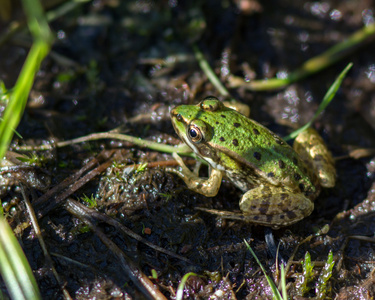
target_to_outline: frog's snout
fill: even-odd
[[[178,112],[177,108],[175,108],[171,110],[170,115],[172,120],[177,120],[179,122],[183,122],[184,120],[184,119],[181,114],[181,113]]]

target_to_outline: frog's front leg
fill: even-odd
[[[285,187],[267,186],[262,185],[247,192],[243,195],[239,204],[245,220],[254,223],[275,228],[276,229],[282,226],[288,226],[310,215],[314,208],[313,202],[298,191],[295,192]]]
[[[176,160],[182,169],[182,171],[175,169],[171,168],[167,168],[167,171],[177,174],[185,183],[189,189],[208,197],[212,197],[216,196],[220,187],[223,175],[221,171],[214,169],[210,168],[210,178],[201,178],[199,177],[188,169],[181,158],[177,153],[173,153],[173,156]]]

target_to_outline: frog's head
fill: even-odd
[[[217,99],[213,97],[207,97],[198,104],[196,105],[182,105],[175,108],[171,111],[171,118],[174,129],[179,136],[193,151],[203,158],[211,156],[209,146],[207,143],[212,139],[214,132],[213,126],[209,124],[212,123],[213,113],[216,113],[221,110],[226,110],[223,104]]]

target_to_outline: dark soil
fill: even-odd
[[[196,43],[225,85],[229,71],[235,75],[253,79],[269,78],[292,71],[308,60],[342,41],[374,19],[374,1],[338,1],[312,2],[283,0],[265,1],[129,1],[103,0],[82,4],[50,24],[57,37],[37,76],[24,116],[17,130],[24,139],[15,138],[10,150],[17,152],[17,146],[52,143],[121,127],[121,132],[133,136],[173,145],[179,142],[170,122],[169,110],[179,104],[196,103],[208,95],[220,96],[198,65],[191,46]],[[141,299],[150,297],[126,270],[128,264],[142,272],[166,298],[174,298],[180,279],[190,271],[198,274],[188,279],[183,297],[190,299],[272,299],[272,293],[259,266],[242,241],[247,240],[270,275],[277,281],[275,259],[268,254],[264,238],[264,228],[238,221],[224,220],[194,208],[199,207],[236,210],[242,193],[225,180],[215,198],[206,198],[187,190],[181,180],[160,167],[133,169],[135,163],[174,161],[171,156],[117,140],[99,140],[46,151],[33,151],[41,160],[37,168],[21,162],[11,174],[0,169],[0,198],[35,275],[44,299],[62,299],[62,292],[46,262],[33,229],[18,230],[29,218],[17,179],[21,180],[37,213],[42,234],[55,266],[73,299]],[[375,295],[373,271],[375,262],[374,240],[375,224],[375,158],[373,153],[357,159],[350,156],[353,150],[375,148],[375,44],[369,41],[344,59],[319,73],[278,91],[268,92],[253,92],[240,88],[230,91],[236,99],[251,106],[251,117],[282,136],[288,135],[290,129],[311,119],[328,88],[349,62],[354,64],[333,101],[314,124],[335,156],[338,177],[336,187],[322,191],[311,216],[294,225],[274,232],[282,256],[288,260],[299,243],[329,224],[330,230],[300,245],[287,275],[288,293],[293,298],[301,296],[296,286],[302,271],[301,262],[308,250],[316,266],[311,291],[302,296],[316,297],[315,284],[330,251],[334,254],[335,264],[325,297],[340,299],[372,299]],[[30,35],[24,30],[0,45],[0,78],[8,88],[13,87],[31,44]],[[103,153],[109,154],[112,149],[114,154],[107,160],[115,162],[64,198],[58,197],[72,189],[77,180],[49,196],[42,205],[36,200]],[[126,226],[145,240],[181,256],[188,260],[164,254],[123,233],[118,224]],[[0,35],[5,35],[10,22],[23,19],[22,8],[13,3],[11,21],[0,22]],[[85,195],[97,199],[95,209],[79,214],[75,201],[88,205],[83,199]],[[105,243],[98,232],[88,225],[87,219],[124,253],[120,255],[112,244]],[[5,285],[1,281],[1,291],[7,295]],[[119,223],[110,223],[106,218],[116,219]]]

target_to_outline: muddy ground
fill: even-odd
[[[166,161],[173,164],[172,155],[139,147],[131,143],[112,139],[85,142],[63,147],[53,146],[59,142],[120,127],[119,132],[164,144],[175,145],[180,142],[170,122],[169,111],[178,104],[195,103],[209,95],[220,96],[197,63],[191,46],[196,43],[225,86],[231,73],[250,80],[270,78],[291,72],[308,60],[347,38],[365,25],[374,22],[374,1],[336,1],[314,2],[281,0],[267,1],[123,1],[109,0],[84,3],[49,23],[57,36],[52,49],[39,71],[18,131],[24,139],[15,136],[11,151],[31,155],[18,147],[51,144],[52,150],[31,152],[39,158],[34,164],[18,163],[19,168],[10,173],[2,171],[1,201],[34,272],[44,299],[62,299],[62,292],[47,263],[33,229],[22,225],[30,223],[18,179],[22,181],[37,214],[44,239],[65,288],[74,299],[140,299],[149,297],[138,281],[142,274],[167,298],[174,298],[180,279],[190,271],[200,275],[189,277],[184,296],[188,299],[270,299],[272,295],[259,266],[244,245],[244,238],[248,241],[270,275],[278,281],[274,258],[268,254],[264,238],[264,228],[238,221],[224,220],[200,211],[196,207],[236,210],[242,193],[225,180],[216,198],[208,198],[187,190],[180,179],[165,171]],[[330,85],[350,61],[354,64],[333,101],[314,124],[336,159],[337,183],[334,188],[323,190],[316,202],[313,214],[295,225],[274,232],[282,256],[288,259],[303,240],[329,225],[329,232],[316,236],[298,247],[287,275],[288,295],[299,298],[298,283],[302,268],[300,263],[308,250],[315,265],[315,279],[310,283],[311,289],[304,297],[315,297],[317,279],[330,251],[334,254],[335,264],[325,297],[337,299],[372,299],[375,295],[374,279],[375,185],[375,157],[371,151],[359,158],[352,158],[354,149],[375,149],[375,43],[370,40],[329,68],[280,90],[254,93],[241,87],[229,90],[235,98],[251,107],[251,117],[282,136],[288,135],[292,127],[306,123],[313,115]],[[0,78],[9,89],[14,85],[32,41],[27,31],[21,31],[0,45]],[[22,7],[13,2],[9,21],[1,20],[0,35],[5,36],[11,21],[23,19]],[[90,168],[63,186],[62,182],[86,166]],[[140,241],[125,233],[121,224],[144,239]],[[171,252],[166,253],[146,245],[145,241]],[[77,181],[99,166],[103,167],[82,181]],[[51,12],[59,6],[45,1]],[[91,205],[82,199],[86,196],[95,200]],[[138,166],[143,163],[155,163],[144,169]],[[6,288],[1,281],[1,291],[6,294]]]

